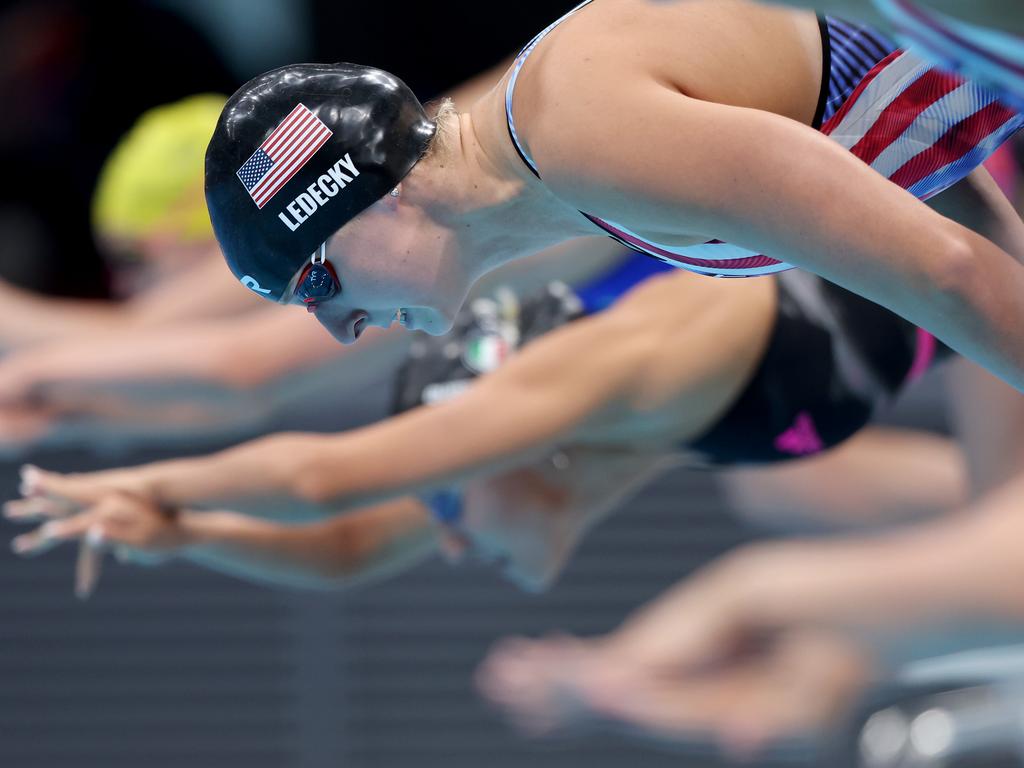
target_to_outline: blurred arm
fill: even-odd
[[[1018,620],[1024,617],[1024,561],[1020,558],[1019,543],[1024,531],[1020,510],[1024,502],[1024,477],[1017,477],[949,518],[876,539],[784,544],[775,552],[753,553],[752,565],[762,557],[785,564],[784,576],[770,588],[773,596],[755,609],[756,596],[749,606],[765,625],[777,626],[798,622],[897,630],[910,626],[977,617]],[[813,583],[795,584],[814,573]],[[795,591],[784,599],[781,594],[792,587]],[[766,559],[758,565],[759,570],[770,566]]]
[[[1024,477],[1019,477],[953,516],[883,536],[754,544],[724,556],[635,613],[610,637],[614,648],[630,657],[657,666],[697,667],[733,654],[751,640],[808,627],[858,632],[887,633],[977,619],[1020,621],[1024,616],[1024,563],[1018,549],[1024,526],[1019,510],[1024,502]]]
[[[1024,431],[1024,395],[980,367],[965,360],[958,360],[950,366],[946,374],[949,407],[954,431],[964,452],[970,497],[978,497],[1024,474],[1024,442],[1020,439]]]
[[[240,497],[290,496],[336,507],[357,504],[379,495],[400,495],[419,486],[446,485],[475,472],[494,469],[502,463],[521,464],[584,421],[622,399],[629,390],[641,357],[648,355],[647,345],[633,337],[634,324],[609,321],[605,315],[580,321],[538,340],[496,373],[482,378],[469,391],[442,405],[420,408],[373,426],[338,435],[283,433],[265,437],[207,456],[160,462],[139,467],[88,474],[61,475],[31,470],[30,492],[90,503],[112,489],[143,493],[173,507]]]
[[[342,355],[347,352],[305,314],[269,306],[241,317],[126,334],[109,335],[88,343],[68,342],[49,344],[14,353],[0,361],[0,393],[12,401],[25,394],[44,395],[47,385],[61,385],[65,391],[76,384],[137,383],[193,380],[234,388],[255,386],[306,365]]]
[[[761,317],[772,297],[763,284],[726,285],[677,271],[647,281],[609,310],[561,328],[528,345],[499,370],[478,380],[466,393],[441,405],[419,408],[375,425],[338,435],[281,434],[265,438],[212,455],[107,472],[64,476],[32,470],[33,481],[24,483],[27,493],[89,501],[110,488],[149,494],[172,506],[251,496],[285,496],[335,508],[368,503],[374,499],[456,484],[475,474],[528,463],[560,442],[610,446],[671,446],[705,429],[743,385],[767,335]]]
[[[0,323],[0,344],[13,347],[45,341],[83,339],[99,335],[126,333],[176,322],[231,315],[265,305],[240,286],[223,264],[218,252],[214,251],[200,262],[123,302],[112,302],[50,297],[36,294],[0,282],[0,298],[6,310]]]
[[[720,626],[779,629],[802,623],[893,629],[945,619],[979,616],[1018,619],[1024,616],[1024,562],[1018,545],[1024,533],[1024,452],[1019,439],[1024,422],[1024,397],[1008,385],[967,361],[957,361],[949,372],[951,403],[966,462],[965,492],[968,499],[955,514],[884,536],[758,544],[737,551],[680,585],[627,626],[648,649],[664,644],[655,634],[671,625],[691,635],[682,616],[695,614],[698,609],[714,614]]]
[[[835,526],[860,526],[933,516],[962,506],[968,498],[964,457],[958,445],[950,439],[928,433],[894,428],[868,427],[836,448],[821,455],[772,467],[727,470],[719,476],[732,508],[758,523],[774,525],[810,522]]]
[[[262,582],[308,588],[331,589],[347,588],[382,579],[418,564],[435,550],[436,530],[423,506],[414,499],[405,498],[317,523],[298,526],[279,525],[231,512],[182,512],[179,522],[185,544],[178,553],[180,557],[227,574]]]
[[[78,595],[85,597],[95,588],[104,551],[111,546],[122,549],[130,559],[156,563],[168,557],[180,557],[233,576],[269,583],[321,589],[344,588],[385,577],[418,563],[434,550],[436,529],[422,505],[413,499],[401,499],[315,524],[288,526],[270,523],[233,512],[180,510],[172,514],[145,498],[124,493],[111,493],[72,516],[60,516],[60,510],[40,500],[8,504],[4,514],[14,521],[50,520],[11,542],[14,552],[23,556],[37,555],[67,540],[82,542],[76,579]]]

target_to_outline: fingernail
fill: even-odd
[[[18,554],[22,554],[28,550],[31,542],[23,537],[17,537],[11,541],[11,548],[14,553]]]
[[[102,544],[104,540],[104,534],[102,529],[98,526],[93,526],[88,531],[86,535],[86,541],[91,546],[96,547]]]

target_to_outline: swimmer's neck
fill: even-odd
[[[586,219],[551,193],[526,167],[513,148],[505,127],[503,106],[495,110],[500,85],[452,122],[448,146],[435,158],[428,158],[421,174],[415,169],[403,184],[403,197],[406,189],[434,220],[450,232],[455,241],[455,250],[467,273],[475,279],[504,264],[577,237],[595,234]]]

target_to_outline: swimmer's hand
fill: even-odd
[[[618,654],[612,637],[586,641],[570,638],[502,641],[491,653],[477,674],[478,688],[522,730],[535,735],[587,722],[663,741],[693,744],[711,740],[734,759],[749,759],[772,743],[795,737],[805,737],[832,725],[847,711],[869,679],[870,666],[864,651],[836,632],[805,628],[780,634],[761,646],[707,669],[658,670],[636,658]]]
[[[186,545],[186,535],[176,516],[145,498],[122,492],[113,492],[78,511],[42,496],[8,503],[4,513],[10,519],[21,521],[46,521],[33,531],[16,537],[12,542],[12,551],[21,556],[39,555],[65,541],[80,541],[80,547],[75,579],[75,594],[84,600],[92,593],[98,583],[103,557],[108,550],[113,550],[120,560],[147,563],[158,562],[173,555]]]
[[[821,599],[835,600],[817,589],[835,554],[794,542],[744,547],[715,562],[633,614],[617,631],[589,642],[522,641],[498,647],[482,667],[478,680],[484,694],[512,715],[512,719],[527,730],[537,732],[573,724],[581,711],[590,719],[614,723],[656,738],[681,741],[710,737],[731,754],[749,756],[774,741],[822,728],[871,681],[871,665],[867,652],[843,635],[844,622],[820,609]]]
[[[64,514],[83,509],[96,503],[112,492],[123,492],[144,497],[152,495],[141,470],[132,468],[83,473],[71,473],[65,474],[44,470],[28,464],[21,467],[19,491],[25,500],[40,499],[51,503],[55,510],[62,510]],[[4,508],[5,516],[16,520],[22,507],[16,502],[9,502]],[[37,510],[46,505],[37,505],[28,507]]]

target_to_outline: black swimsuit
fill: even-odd
[[[699,452],[709,464],[720,466],[769,463],[802,457],[833,447],[866,426],[879,406],[887,402],[935,363],[948,357],[951,351],[922,330],[882,307],[811,274],[793,270],[777,276],[778,296],[775,324],[765,355],[742,394],[713,428],[686,447]]]
[[[948,349],[894,313],[811,274],[795,270],[776,276],[778,298],[773,330],[760,364],[736,401],[706,434],[682,447],[716,466],[768,463],[810,455],[836,445],[867,425],[876,410],[935,362],[948,356]],[[480,374],[496,368],[513,350],[575,319],[601,310],[652,274],[670,269],[637,253],[624,263],[576,291],[558,283],[528,299],[477,300],[463,310],[449,336],[418,338],[398,375],[395,412],[446,400],[464,390]]]

